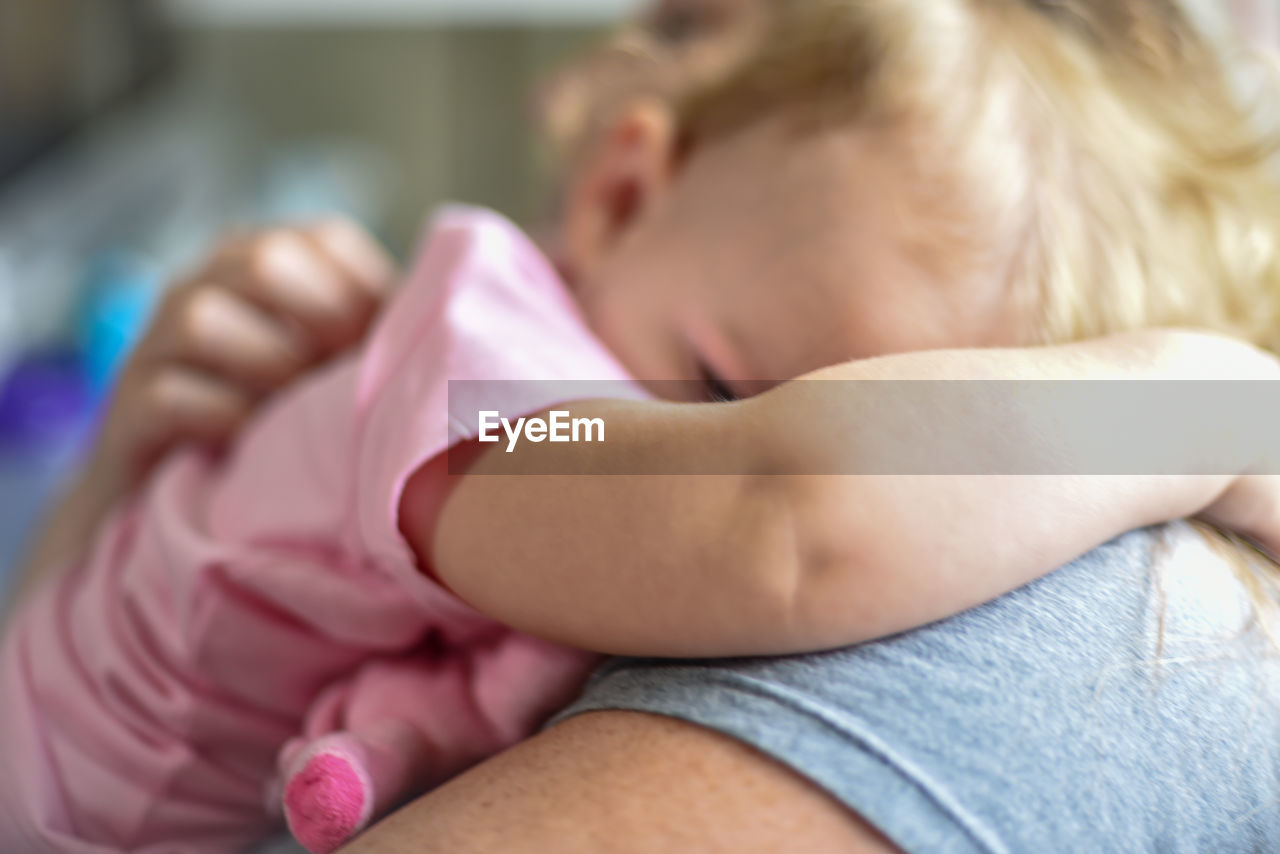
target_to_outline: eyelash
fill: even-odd
[[[723,403],[734,402],[740,398],[728,387],[726,382],[716,375],[704,365],[700,367],[703,387],[710,402]]]

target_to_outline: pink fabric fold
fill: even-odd
[[[398,529],[398,510],[407,479],[475,427],[450,414],[449,380],[506,381],[486,388],[507,415],[535,413],[571,397],[576,380],[603,381],[614,396],[644,396],[586,327],[552,266],[517,228],[494,213],[460,208],[439,216],[405,286],[380,320],[362,353],[303,381],[270,404],[223,461],[190,450],[171,457],[140,495],[105,524],[85,560],[28,602],[9,626],[0,654],[0,852],[223,852],[240,850],[277,826],[265,803],[281,745],[300,734],[316,735],[378,713],[383,694],[426,708],[446,776],[526,735],[583,678],[592,658],[511,631],[479,614],[423,574]]]

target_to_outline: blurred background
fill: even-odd
[[[91,433],[115,372],[145,324],[162,286],[193,266],[219,234],[233,227],[343,213],[360,221],[404,259],[430,208],[448,199],[488,205],[528,224],[542,207],[544,178],[529,126],[530,95],[542,75],[642,4],[640,0],[0,0],[0,587],[39,514]],[[1280,0],[1181,0],[1197,21],[1216,37],[1238,32],[1270,48],[1280,42]]]
[[[217,235],[231,226],[341,212],[357,218],[403,258],[430,207],[448,199],[485,204],[527,221],[541,198],[539,159],[527,130],[528,95],[540,75],[636,7],[630,0],[0,0],[0,585],[45,502],[85,441],[120,361],[143,326],[160,287],[196,262]]]

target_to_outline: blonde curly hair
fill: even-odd
[[[683,97],[680,114],[691,143],[782,110],[796,116],[796,129],[842,122],[889,129],[911,151],[918,181],[904,191],[915,228],[909,249],[948,277],[1004,275],[1032,320],[1029,340],[1050,345],[1148,327],[1198,327],[1219,330],[1280,354],[1280,202],[1272,79],[1241,64],[1198,30],[1175,0],[772,0],[772,25],[752,57],[722,79]],[[1259,605],[1275,603],[1280,572],[1245,544],[1216,532],[1210,537],[1232,558]]]
[[[1278,139],[1264,128],[1262,86],[1249,106],[1238,97],[1220,53],[1203,39],[1172,0],[792,0],[776,4],[774,27],[753,57],[716,85],[687,95],[682,110],[690,138],[715,133],[777,110],[792,111],[801,122],[855,121],[893,127],[913,150],[918,176],[911,205],[920,222],[915,250],[945,260],[953,277],[961,258],[989,276],[992,263],[1010,260],[994,247],[1018,246],[1013,268],[1005,271],[1036,307],[1036,338],[1045,343],[1059,343],[1151,326],[1211,327],[1280,353],[1280,184],[1274,171]]]

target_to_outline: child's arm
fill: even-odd
[[[735,404],[694,405],[597,402],[572,406],[573,415],[605,418],[607,444],[522,444],[510,455],[502,445],[485,453],[448,499],[433,532],[428,523],[436,516],[417,505],[418,479],[411,483],[402,506],[401,528],[446,584],[487,615],[531,633],[576,646],[617,654],[676,656],[779,654],[840,646],[904,630],[965,610],[1029,582],[1126,530],[1218,508],[1217,520],[1273,544],[1278,525],[1269,481],[1222,476],[802,476],[773,472],[849,471],[849,452],[879,440],[886,424],[900,430],[908,413],[860,409],[855,389],[799,381]],[[921,353],[848,364],[814,375],[821,379],[1280,379],[1275,359],[1243,344],[1196,333],[1146,333],[1058,348]],[[970,407],[918,423],[920,437],[945,435],[991,460],[992,471],[1055,454],[1043,441],[1055,429],[1038,409],[1009,411],[1010,400],[996,398],[990,408]],[[795,442],[783,432],[799,424],[817,424],[842,441]],[[710,471],[735,472],[725,475],[586,475],[603,471]],[[529,474],[548,470],[584,476]]]

